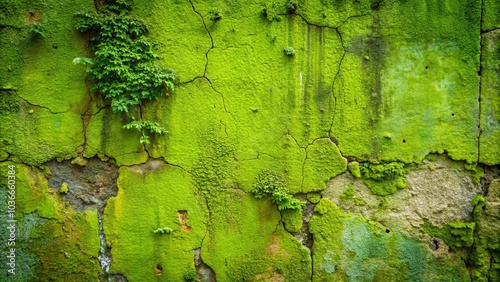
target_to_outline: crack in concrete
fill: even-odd
[[[214,41],[212,36],[207,26],[204,18],[202,14],[196,10],[196,9],[192,1],[193,0],[188,0],[193,10],[201,19],[204,27],[207,33],[210,38],[211,44],[210,49],[209,47],[206,53],[205,52],[206,61],[203,76],[206,77],[206,75],[208,64],[209,58],[208,60],[208,55],[210,51],[214,48]]]
[[[332,83],[331,92],[334,99],[334,106],[332,118],[330,125],[329,134],[329,136],[332,136],[333,126],[334,126],[335,118],[337,110],[337,98],[335,94],[337,80],[339,79],[342,65],[343,62],[346,54],[346,51],[342,34],[338,28],[334,30],[336,31],[336,32],[339,37],[343,51],[342,56],[339,62],[337,71],[335,75]]]
[[[234,121],[235,120],[236,120],[232,113],[227,110],[225,98],[223,93],[216,89],[207,75],[207,70],[209,62],[209,54],[211,50],[215,48],[214,41],[214,40],[210,31],[207,26],[204,18],[202,14],[196,10],[196,9],[192,1],[193,0],[188,0],[191,5],[193,12],[197,14],[200,17],[204,27],[210,39],[211,45],[206,52],[205,55],[206,60],[204,68],[203,76],[197,76],[191,80],[182,84],[186,84],[192,82],[197,79],[202,78],[206,79],[209,83],[212,89],[220,95],[222,100],[224,109],[226,113],[230,114]]]
[[[481,33],[479,34],[484,35],[491,32],[499,31],[500,29],[500,28],[493,28],[495,29],[487,30],[481,30]]]
[[[485,33],[481,33],[481,28],[483,21],[484,6],[484,2],[481,0],[481,4],[480,25],[479,48],[479,63],[478,76],[479,80],[478,87],[478,123],[477,128],[478,126],[477,147],[477,163],[479,163],[481,158],[480,157],[481,150],[480,149],[481,145],[482,125],[481,119],[482,115],[482,105],[481,101],[482,95],[481,96],[482,90],[482,70],[483,52],[482,47],[483,49],[482,38]]]
[[[261,155],[265,155],[273,159],[278,159],[278,158],[268,153],[262,152],[257,152],[257,156],[253,158],[243,159],[238,159],[234,158],[239,162],[250,161],[259,160],[261,156]]]
[[[338,66],[337,70],[332,82],[331,90],[330,90],[333,97],[333,112],[328,133],[331,138],[333,135],[333,128],[337,111],[337,98],[335,94],[335,90],[337,89],[337,84],[340,78],[341,68],[347,52],[342,32],[341,32],[340,28],[350,20],[354,18],[360,18],[371,15],[371,13],[369,13],[358,15],[349,16],[337,26],[332,26],[316,24],[311,22],[303,15],[299,13],[295,13],[295,15],[299,16],[306,24],[310,26],[314,26],[320,28],[327,28],[331,29],[335,31],[339,38],[342,49],[342,54]],[[383,3],[382,0],[379,5]]]
[[[11,89],[10,89],[6,91],[10,91],[14,93],[18,98],[22,100],[29,105],[33,107],[37,107],[42,108],[47,110],[52,114],[61,114],[70,112],[69,110],[63,111],[54,111],[49,108],[49,107],[41,105],[38,105],[31,102],[21,96],[17,93],[17,90]]]

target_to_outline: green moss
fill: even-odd
[[[464,164],[464,168],[470,172],[473,183],[478,184],[479,184],[482,177],[484,177],[484,172],[483,168],[476,163],[471,163],[473,164]]]
[[[88,163],[88,159],[86,159],[80,156],[77,157],[71,161],[72,164],[76,164],[80,166],[84,166]]]
[[[425,158],[426,160],[431,161],[435,161],[437,160],[439,155],[437,154],[428,154]]]
[[[398,189],[402,189],[406,187],[406,183],[405,179],[406,173],[406,169],[404,168],[404,164],[396,162],[384,164],[377,164],[365,163],[361,168],[362,179],[365,184],[369,187],[373,194],[382,196],[394,194]]]
[[[366,203],[363,199],[358,197],[354,197],[354,204],[357,206],[362,206],[366,205]]]
[[[473,281],[489,281],[488,279],[499,277],[500,273],[498,266],[500,255],[500,224],[498,218],[498,202],[500,202],[500,180],[494,179],[488,188],[488,195],[485,197],[477,196],[472,203],[475,205],[474,212],[474,220],[476,223],[476,229],[474,235],[474,243],[472,247],[472,253],[470,257],[472,268],[472,275]]]
[[[65,182],[64,181],[61,185],[61,187],[59,189],[59,193],[63,194],[67,194],[69,192],[68,188],[68,184]]]
[[[307,201],[308,199],[311,203],[316,204],[320,201],[321,197],[321,194],[319,193],[308,193],[307,196]]]
[[[466,247],[471,247],[474,241],[473,235],[476,224],[473,222],[466,223],[468,222],[455,221],[448,223],[441,228],[434,226],[425,220],[423,227],[422,225],[423,230],[432,236],[440,238],[447,244],[453,248],[458,249]]]
[[[122,128],[122,119],[116,115],[112,114],[111,110],[106,108],[102,110],[91,118],[86,129],[86,142],[83,154],[84,158],[90,158],[96,155],[102,155],[109,156],[115,159],[117,165],[129,165],[143,163],[147,160],[148,155],[143,146],[137,141],[140,137],[140,133],[127,130]]]
[[[326,138],[315,140],[306,150],[306,158],[303,167],[303,177],[302,192],[304,193],[324,190],[326,187],[326,183],[332,178],[346,171],[347,167],[347,160],[341,156],[340,152],[336,145],[331,140]]]
[[[7,112],[3,114],[3,121],[0,125],[0,130],[5,133],[0,138],[0,150],[9,153],[14,161],[21,162],[32,165],[39,165],[53,158],[66,159],[76,156],[75,148],[83,143],[83,133],[77,128],[82,128],[82,124],[80,115],[70,112],[55,114],[44,108],[35,107],[36,111],[32,114],[28,113],[32,107],[25,102],[18,99],[19,103],[19,110],[15,112]],[[39,144],[33,148],[33,143]]]
[[[286,190],[286,182],[283,176],[279,174],[267,170],[263,170],[257,177],[251,191],[254,195],[258,199],[272,194],[277,191]]]
[[[355,161],[351,162],[350,161],[347,165],[347,167],[352,175],[357,178],[361,178],[361,174],[360,167],[359,163]]]
[[[348,199],[353,199],[354,195],[354,185],[351,183],[349,183],[348,187],[344,190],[340,196],[340,199],[343,201],[350,200]]]
[[[355,156],[360,160],[399,160],[406,163],[419,162],[430,152],[448,152],[453,159],[464,159],[470,162],[477,160],[477,117],[479,113],[477,101],[478,95],[469,95],[477,92],[479,80],[476,74],[479,67],[479,43],[476,35],[480,32],[480,2],[470,0],[445,8],[437,1],[430,1],[425,4],[407,1],[380,4],[369,16],[351,18],[340,27],[346,52],[339,75],[343,87],[337,88],[337,102],[343,105],[343,110],[338,113],[333,128],[344,156]],[[331,18],[338,22],[343,20],[337,18],[364,10],[352,10],[346,7],[344,13]],[[359,1],[359,5],[367,9],[371,8],[367,2]],[[384,137],[387,133],[391,135],[390,139]],[[316,19],[322,15],[318,10]]]
[[[289,209],[281,211],[282,215],[282,219],[284,226],[285,229],[289,232],[295,233],[300,231],[302,227],[302,210],[300,209]]]
[[[165,165],[158,170],[149,172],[136,169],[123,167],[119,169],[118,188],[118,195],[108,201],[104,216],[104,227],[107,243],[112,246],[111,254],[113,261],[110,272],[124,274],[129,280],[154,281],[161,279],[173,279],[177,281],[182,281],[186,270],[194,268],[193,260],[194,254],[193,250],[199,248],[206,231],[207,211],[201,198],[195,195],[191,175],[179,168]],[[153,232],[159,226],[169,226],[173,231],[167,236],[160,236]],[[154,270],[158,264],[163,267],[163,274],[158,277]]]
[[[480,123],[481,131],[479,149],[479,162],[490,165],[500,164],[500,152],[496,149],[497,145],[500,141],[500,132],[499,128],[500,122],[500,115],[498,108],[500,101],[496,91],[500,85],[497,73],[500,60],[497,54],[500,52],[500,30],[484,33],[481,37],[481,96],[480,105],[481,103]],[[485,3],[485,12],[489,10],[491,12],[487,7],[492,7],[492,3]],[[500,7],[497,3],[497,8],[500,9]]]
[[[482,25],[481,27],[483,31],[489,31],[498,28],[500,28],[500,5],[497,1],[491,0],[484,0],[482,3],[482,8],[483,14],[481,23]]]

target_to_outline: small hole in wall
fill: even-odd
[[[454,112],[453,114],[452,112],[452,116],[455,116]]]
[[[390,230],[388,229],[385,230],[386,233],[390,233]]]
[[[434,239],[433,238],[429,244],[429,246],[431,250],[435,251],[439,248],[439,244],[438,240]]]
[[[401,141],[404,143],[406,143],[406,140],[404,139]]]
[[[156,275],[158,276],[162,275],[163,269],[161,265],[159,264],[157,264],[155,270]]]

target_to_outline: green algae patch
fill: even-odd
[[[88,211],[84,213],[74,211],[67,206],[59,210],[58,215],[61,219],[60,221],[52,220],[40,226],[35,227],[31,236],[32,242],[30,248],[38,257],[39,262],[35,270],[38,278],[44,277],[48,280],[59,280],[62,274],[64,279],[75,280],[96,280],[100,271],[99,265],[97,261],[97,256],[99,249],[99,239],[97,225],[97,211]],[[48,238],[46,234],[51,234]]]
[[[406,174],[406,170],[404,164],[396,162],[389,163],[385,164],[372,164],[367,162],[362,165],[361,169],[362,179],[365,184],[369,187],[373,194],[383,196],[394,194],[398,189],[402,189],[406,187],[406,182],[405,178]]]
[[[7,165],[14,165],[16,173],[16,209],[15,216],[17,228],[16,244],[18,272],[16,278],[27,281],[34,277],[39,280],[60,281],[61,275],[70,280],[96,280],[100,271],[97,259],[99,248],[98,224],[96,211],[88,211],[83,213],[75,211],[68,205],[62,202],[60,196],[49,188],[44,174],[36,169],[20,164],[6,162],[0,164],[2,171],[6,171]],[[1,183],[7,183],[5,176],[0,176]],[[12,281],[4,277],[5,273],[0,274],[1,280]],[[3,198],[5,190],[1,189],[0,194]]]
[[[394,232],[379,224],[358,216],[350,215],[342,211],[328,199],[323,198],[315,209],[315,213],[311,219],[309,227],[314,239],[313,252],[314,271],[312,281],[451,281],[469,281],[469,274],[465,265],[457,255],[443,256],[435,256],[425,244],[400,233]]]
[[[194,271],[194,250],[200,247],[206,232],[207,211],[203,199],[195,194],[191,175],[179,168],[165,164],[153,170],[147,169],[141,165],[120,168],[117,182],[118,188],[117,196],[109,200],[104,212],[104,228],[107,244],[112,247],[111,252],[112,261],[110,274],[123,274],[131,281],[182,281],[188,270]],[[170,234],[158,234],[154,231],[165,226],[173,229]]]
[[[161,46],[157,48],[158,55],[166,59],[165,61],[159,61],[158,64],[164,64],[168,61],[168,65],[174,69],[178,75],[181,82],[189,81],[194,78],[203,76],[205,71],[206,59],[206,52],[213,46],[208,31],[203,28],[203,19],[193,9],[189,1],[174,1],[156,0],[154,1],[135,1],[130,15],[138,17],[150,26],[149,33],[149,38],[159,39]],[[167,19],[182,19],[181,21],[175,20],[164,20]],[[209,17],[205,15],[207,23]]]
[[[481,134],[479,137],[479,162],[489,165],[500,164],[500,152],[498,144],[500,143],[500,113],[499,109],[500,99],[497,91],[500,86],[500,81],[498,77],[498,65],[500,61],[498,54],[500,51],[500,30],[496,30],[482,34],[481,39],[481,96],[480,105],[481,103],[480,122]]]

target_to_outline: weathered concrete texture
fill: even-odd
[[[16,208],[15,212],[16,226],[16,275],[8,277],[5,263],[0,269],[0,281],[60,281],[64,280],[79,281],[96,281],[99,273],[99,266],[96,259],[98,254],[99,246],[97,211],[78,212],[64,202],[57,191],[48,187],[47,176],[38,169],[10,162],[1,162],[0,167],[1,171],[7,172],[7,165],[15,165],[16,179]],[[0,209],[2,228],[0,234],[1,240],[7,243],[8,233],[4,224],[7,218],[7,205],[1,204]],[[6,204],[7,196],[5,185],[8,181],[5,173],[0,176],[1,187],[0,196],[2,202]]]
[[[443,156],[439,156],[437,160],[433,161],[426,160],[416,169],[410,171],[406,177],[407,187],[398,191],[393,195],[382,197],[374,195],[361,181],[347,173],[335,178],[330,181],[326,190],[322,192],[322,196],[329,199],[346,213],[363,216],[382,223],[388,227],[411,232],[420,228],[425,220],[436,226],[442,227],[446,223],[457,220],[466,221],[471,221],[473,208],[472,201],[475,196],[483,194],[480,184],[474,184],[469,171],[465,169],[463,163],[452,161]],[[351,186],[353,190],[352,196],[346,196],[346,192]]]
[[[406,235],[396,230],[389,229],[379,223],[343,212],[327,198],[323,198],[315,208],[315,213],[310,222],[310,229],[314,239],[313,252],[313,260],[314,266],[313,281],[450,281],[471,281],[465,264],[456,253],[432,253],[427,244]]]
[[[163,59],[157,62],[178,72],[180,82],[175,91],[134,109],[134,116],[161,123],[169,133],[152,137],[149,145],[139,144],[140,133],[122,129],[124,117],[112,113],[109,103],[90,91],[91,81],[86,81],[84,67],[71,64],[74,57],[91,56],[86,35],[75,32],[75,12],[93,12],[107,1],[95,1],[8,0],[0,2],[0,154],[0,169],[13,162],[19,166],[18,183],[20,237],[23,280],[58,281],[95,281],[101,272],[97,261],[99,246],[97,211],[110,195],[103,215],[104,231],[112,259],[110,277],[132,281],[281,281],[466,281],[498,281],[498,175],[488,174],[480,188],[481,165],[500,165],[498,46],[498,0],[447,0],[399,1],[362,0],[332,1],[177,0],[134,0],[130,16],[149,24],[149,35]],[[287,191],[308,202],[302,215],[297,211],[279,211],[269,196],[257,200],[250,192],[259,174],[266,170],[284,177]],[[359,164],[375,167],[394,165],[398,180],[382,171],[377,183],[392,184],[381,189],[366,187]],[[5,201],[5,174],[0,174],[0,201]],[[31,31],[37,23],[45,28],[45,37]],[[447,154],[434,160],[423,159],[431,153]],[[116,186],[111,162],[119,166]],[[285,47],[292,47],[296,54],[287,57]],[[74,159],[75,165],[60,161]]]
[[[60,162],[52,161],[46,164],[50,171],[50,176],[48,185],[51,189],[58,190],[61,195],[63,201],[70,203],[74,209],[79,211],[103,209],[108,199],[117,194],[117,190],[116,182],[118,175],[116,167],[107,162],[103,162],[96,158],[84,162],[83,165],[73,164],[68,161]],[[66,184],[67,192],[61,192],[61,186]]]

